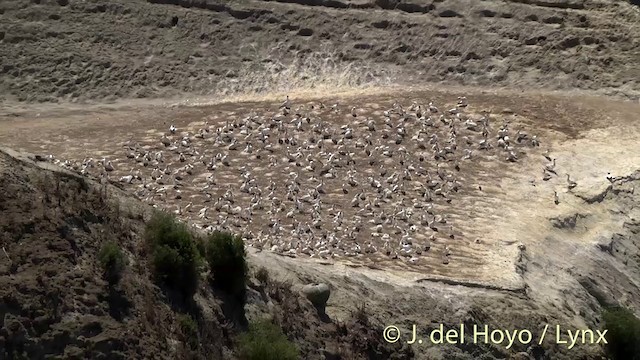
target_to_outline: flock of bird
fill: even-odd
[[[305,256],[329,259],[370,257],[402,259],[412,264],[435,257],[447,265],[451,260],[455,242],[465,238],[449,215],[456,204],[456,198],[474,189],[467,179],[481,160],[517,163],[526,153],[526,149],[540,145],[538,138],[512,126],[509,121],[499,121],[487,113],[471,114],[467,98],[459,97],[455,106],[442,110],[432,103],[404,106],[396,102],[389,109],[368,111],[339,104],[305,103],[294,107],[288,96],[281,106],[268,111],[205,121],[182,128],[172,125],[154,138],[123,143],[123,156],[100,160],[88,158],[80,162],[67,161],[60,164],[84,174],[122,183],[144,201],[174,212],[178,216],[207,231],[222,230],[243,234],[249,246],[291,256]],[[545,179],[555,173],[555,159],[543,168]],[[567,176],[570,187],[576,184]]]

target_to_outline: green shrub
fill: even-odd
[[[180,314],[178,318],[179,325],[184,337],[186,342],[193,348],[197,347],[199,341],[198,338],[198,324],[190,315],[186,314]]]
[[[607,352],[613,360],[640,360],[640,320],[630,310],[620,307],[612,307],[604,310],[603,316],[605,327],[608,331],[605,337],[608,343],[606,347]]]
[[[222,290],[226,291],[244,301],[246,290],[246,284],[248,269],[245,256],[244,244],[241,238],[225,232],[214,232],[208,237],[206,245],[206,257],[213,276],[213,283]]]
[[[199,236],[198,236],[194,238],[196,246],[196,248],[200,257],[200,261],[203,262],[202,256],[203,257],[206,253],[206,239]]]
[[[145,234],[145,238],[152,251],[152,262],[155,274],[158,279],[171,287],[180,291],[185,295],[191,295],[197,287],[201,258],[193,235],[185,224],[179,222],[171,215],[161,212],[156,212],[147,224]]]
[[[103,273],[105,278],[111,285],[115,284],[120,280],[122,272],[126,265],[126,260],[119,246],[114,241],[109,241],[103,245],[98,254],[98,259],[103,269]]]
[[[252,324],[248,332],[244,334],[240,335],[238,347],[241,359],[246,360],[295,360],[299,359],[299,351],[293,343],[289,341],[282,331],[280,327],[267,320],[263,320]]]

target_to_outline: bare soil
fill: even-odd
[[[638,99],[640,73],[638,33],[640,14],[637,7],[625,1],[578,0],[536,1],[404,0],[328,1],[290,0],[286,1],[140,0],[0,0],[0,96],[6,101],[50,102],[87,100],[106,101],[117,99],[182,96],[189,94],[219,96],[243,93],[287,92],[295,89],[347,87],[397,83],[409,85],[437,83],[507,87],[518,90],[537,89],[581,89]]]
[[[466,96],[470,105],[463,112],[472,118],[476,112],[490,112],[496,129],[507,120],[512,128],[538,135],[541,147],[519,149],[520,159],[512,164],[491,151],[480,157],[477,167],[461,165],[462,196],[452,195],[451,226],[460,229],[455,240],[448,238],[434,244],[434,254],[446,245],[452,253],[448,264],[441,263],[442,255],[423,255],[423,261],[410,265],[404,259],[367,258],[320,260],[299,255],[292,258],[255,247],[255,240],[247,239],[253,267],[266,266],[275,280],[292,282],[294,288],[309,282],[327,282],[333,289],[326,313],[336,322],[350,322],[356,307],[364,305],[375,324],[394,324],[409,332],[413,323],[425,334],[440,322],[453,328],[461,323],[509,329],[529,329],[537,335],[545,324],[560,324],[567,327],[601,329],[599,309],[605,300],[637,310],[640,293],[638,282],[637,192],[638,128],[633,119],[639,105],[597,97],[540,93],[511,94],[507,92],[455,88],[448,90],[341,95],[321,98],[292,98],[292,108],[339,102],[341,111],[312,115],[332,120],[338,128],[354,103],[364,117],[380,120],[380,113],[398,99],[403,103],[432,101],[444,109],[455,104],[457,96]],[[207,106],[162,106],[88,107],[83,110],[45,109],[15,111],[2,119],[1,141],[16,149],[70,160],[68,167],[89,157],[113,159],[115,166],[114,179],[143,168],[127,157],[131,144],[150,149],[163,148],[158,139],[172,123],[185,133],[194,133],[208,121],[218,127],[249,115],[278,113],[279,101],[211,104]],[[466,344],[411,346],[416,358],[476,358],[480,353],[487,359],[514,356],[519,351],[537,359],[599,358],[602,347],[588,344],[570,350],[548,338],[542,347],[518,345],[509,349],[497,345],[472,343],[470,338]],[[218,189],[239,185],[235,163],[249,165],[258,174],[277,181],[287,169],[266,173],[259,170],[269,162],[240,154],[241,150],[229,151],[234,157],[228,169],[220,164]],[[288,334],[307,347],[309,356],[318,356],[314,331],[300,329],[298,321],[284,316],[281,321]],[[249,319],[268,313],[297,313],[285,304],[274,307],[261,297],[259,287],[247,309]],[[194,224],[206,225],[197,217],[198,197],[186,196],[181,199],[154,203],[172,210],[192,202],[195,213],[185,213],[180,216]],[[552,180],[542,181],[542,168],[549,162],[541,155],[547,151],[558,162]],[[135,193],[140,185],[118,184],[123,190]],[[256,217],[249,230],[258,232],[263,217]],[[567,190],[566,173],[579,185]],[[314,312],[309,310],[302,316],[313,324]],[[343,344],[344,338],[332,337],[332,344]],[[481,183],[484,195],[471,191]],[[554,204],[553,190],[559,194],[559,205]],[[611,184],[607,176],[620,177]],[[484,201],[493,205],[478,209]],[[415,141],[407,141],[406,147],[415,146]],[[166,161],[179,163],[172,155]],[[181,189],[189,195],[189,185]],[[236,223],[241,219],[226,215]],[[426,164],[432,171],[436,163]],[[304,174],[300,181],[310,181]],[[380,340],[371,333],[368,338]]]
[[[2,251],[0,263],[0,317],[3,321],[0,331],[0,359],[84,359],[88,358],[127,359],[235,359],[235,336],[246,327],[233,316],[235,304],[229,304],[223,294],[214,293],[204,279],[191,304],[180,301],[171,292],[157,286],[150,273],[146,248],[142,239],[145,219],[150,215],[150,209],[116,187],[102,185],[78,175],[3,148],[0,152],[0,208],[3,214],[0,223],[0,244]],[[413,358],[411,348],[385,343],[379,336],[381,325],[365,316],[356,316],[356,312],[339,321],[318,314],[314,307],[286,282],[276,280],[263,284],[252,278],[250,283],[248,304],[254,310],[248,314],[273,317],[296,342],[304,359],[319,359],[325,353],[350,359],[363,359],[372,356],[395,359]],[[104,279],[96,254],[106,241],[116,241],[125,252],[128,264],[119,283],[111,287]],[[183,332],[178,317],[187,313],[194,317],[200,330],[194,335]]]
[[[152,205],[173,211],[195,228],[224,227],[245,235],[252,272],[264,265],[273,279],[267,284],[250,279],[246,318],[273,317],[308,359],[602,359],[603,346],[582,344],[570,349],[554,340],[553,331],[540,346],[535,340],[546,324],[571,329],[602,329],[600,310],[607,305],[623,305],[640,315],[639,194],[640,128],[637,122],[640,72],[640,11],[634,2],[594,0],[289,0],[267,1],[159,0],[0,0],[0,144],[20,152],[2,148],[0,163],[0,358],[189,358],[235,358],[234,336],[244,329],[221,296],[203,283],[189,308],[201,328],[195,348],[180,329],[178,317],[186,308],[152,281],[140,235]],[[322,142],[328,151],[350,153],[355,163],[336,168],[337,177],[324,179],[323,213],[317,234],[337,233],[347,249],[365,244],[381,251],[335,256],[303,253],[292,230],[315,221],[309,213],[286,215],[296,201],[285,200],[286,211],[273,214],[264,209],[248,217],[232,208],[248,208],[252,197],[238,192],[235,204],[216,210],[212,204],[230,188],[237,189],[248,169],[263,192],[272,180],[283,198],[294,171],[304,192],[318,186],[319,170],[305,170],[319,149],[301,148],[318,122],[334,135]],[[435,178],[439,167],[460,182],[460,190],[432,200],[433,211],[448,220],[433,227],[414,222],[426,210],[417,207],[414,217],[375,229],[364,213],[349,203],[359,191],[341,188],[355,167],[360,188],[382,169],[402,177],[406,163],[423,168]],[[446,141],[452,123],[459,129],[458,142],[474,149],[475,158],[463,160],[464,146],[443,161],[436,160],[431,147],[420,148],[418,121],[405,121],[408,134],[399,144],[392,132],[383,137],[387,121],[384,112],[398,103],[415,119],[414,101],[425,110],[432,101],[440,110],[428,132]],[[535,343],[510,347],[492,344],[405,344],[413,324],[423,337],[440,323],[452,328],[463,324],[532,331]],[[517,161],[507,161],[503,149],[476,150],[480,136],[463,125],[465,120],[479,121],[484,115],[490,118],[489,134],[495,147],[499,128],[508,123],[512,139],[518,129],[538,138],[540,145],[513,143]],[[103,242],[117,239],[131,261],[119,286],[108,288],[95,257]],[[246,126],[247,117],[270,122],[273,116],[282,120],[285,135],[272,138],[273,148],[261,158],[241,150],[258,135]],[[416,205],[427,176],[412,173],[415,184],[378,206],[388,215]],[[155,164],[144,166],[137,154],[164,151],[167,166],[185,179],[147,186]],[[190,150],[167,150],[160,140],[164,134],[174,144],[207,128],[211,133],[221,132],[241,142],[238,150],[206,138],[194,140]],[[332,289],[326,316],[320,316],[298,290],[310,282],[326,282]],[[417,246],[432,245],[418,257],[383,251],[385,232],[397,247],[406,231]],[[218,155],[229,154],[229,166],[217,163],[216,182],[204,191],[210,171],[204,162],[187,172],[183,165]],[[113,161],[109,186],[100,185],[101,167],[82,169],[88,159]],[[404,335],[400,342],[388,345],[382,338],[383,326],[396,324]],[[457,115],[447,112],[463,95],[470,104]],[[370,156],[358,145],[368,137],[380,152]],[[292,98],[291,114],[284,115],[279,105],[287,93]],[[269,237],[274,218],[281,218],[283,233]],[[545,180],[542,169],[551,165],[544,155],[556,160],[551,177]],[[354,139],[337,142],[345,127],[353,127]],[[296,130],[295,112],[312,120]],[[375,190],[365,190],[362,208],[377,195]],[[54,155],[57,165],[26,155]],[[344,226],[334,226],[337,210],[342,212]],[[128,183],[120,178],[135,174],[144,179]],[[396,131],[401,115],[393,114],[391,132]],[[198,216],[205,206],[211,207],[207,217]],[[377,131],[366,129],[371,119]],[[286,160],[298,151],[298,160]]]

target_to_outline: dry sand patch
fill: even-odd
[[[138,172],[144,180],[123,185],[138,196],[180,215],[202,227],[225,227],[237,232],[250,233],[249,245],[297,257],[319,257],[321,261],[341,261],[356,266],[404,270],[420,274],[427,279],[467,282],[494,287],[520,289],[524,284],[516,269],[521,245],[535,244],[541,231],[548,231],[547,210],[557,211],[573,201],[572,194],[604,179],[593,167],[607,163],[614,173],[629,171],[632,161],[621,167],[618,153],[631,144],[632,132],[622,131],[627,138],[618,137],[620,146],[611,149],[607,140],[592,141],[612,131],[599,116],[607,112],[572,98],[527,94],[471,93],[468,107],[461,107],[461,119],[445,111],[456,105],[456,96],[450,92],[427,91],[393,95],[372,95],[359,98],[292,100],[291,114],[281,115],[277,103],[230,103],[198,107],[142,108],[124,111],[104,110],[98,114],[75,114],[66,119],[27,118],[13,121],[2,136],[7,145],[37,153],[50,153],[80,168],[85,158],[108,159],[116,170],[108,174],[113,181]],[[497,147],[497,131],[508,122],[513,145],[516,129],[539,135],[541,147],[517,144],[518,161],[506,162],[506,152]],[[266,202],[247,212],[257,195],[239,192],[243,180],[241,167],[250,173],[264,197],[272,181],[283,205],[281,211]],[[265,124],[272,117],[281,118],[284,130],[267,141],[273,150],[257,150],[250,154],[242,151],[249,142],[257,149],[259,124],[245,121],[251,115]],[[458,193],[447,188],[445,197],[431,194],[431,202],[421,196],[428,175],[438,180],[437,167],[459,185]],[[436,160],[428,137],[437,133],[440,148],[446,146],[450,119],[456,128],[458,149],[445,160]],[[338,151],[351,154],[357,165],[347,165],[347,156],[337,163],[335,177],[329,178],[310,168],[311,160],[323,162]],[[464,128],[466,118],[478,121],[486,111],[490,114],[490,150],[477,150],[481,134]],[[426,108],[431,100],[440,110],[432,115],[434,126],[425,126],[409,108],[414,101]],[[405,195],[396,194],[387,200],[368,184],[371,176],[388,188],[403,182]],[[558,163],[558,176],[542,182],[542,169],[548,162],[541,156],[548,148]],[[298,173],[297,199],[307,197],[302,214],[287,197],[286,183],[293,178]],[[154,155],[162,150],[164,158],[162,165],[153,159],[147,166],[126,156]],[[410,120],[402,121],[399,114],[384,115],[396,101],[402,104]],[[570,193],[564,189],[564,173],[568,173],[582,185]],[[317,200],[308,194],[322,182],[321,209],[312,210]],[[159,142],[164,133],[179,146],[172,152]],[[229,190],[234,193],[233,203],[212,205]],[[161,186],[149,178],[156,167],[155,173],[168,172]],[[403,255],[402,245],[413,250],[423,246],[422,254]],[[296,131],[295,113],[298,108],[305,120]],[[365,199],[356,207],[349,204],[360,191]],[[183,148],[178,144],[185,135],[191,138],[192,146]],[[216,141],[216,130],[228,124],[221,133],[230,139]],[[466,146],[473,151],[473,159],[462,160]],[[205,165],[219,153],[215,171]],[[553,206],[553,189],[559,192],[560,206]],[[280,234],[272,234],[274,219],[279,219]],[[401,123],[407,133],[403,139],[395,133]],[[98,165],[86,171],[97,177],[102,171]],[[202,140],[193,137],[206,127],[209,131]],[[352,128],[353,138],[344,138],[345,128]],[[410,164],[409,180],[399,181]],[[171,123],[177,127],[177,134],[167,134]],[[313,126],[321,123],[325,130],[314,133]],[[221,164],[220,157],[227,154],[229,166]],[[595,157],[594,152],[605,155],[600,149],[610,149],[607,156]],[[372,120],[376,131],[368,131],[367,121]],[[351,172],[357,185],[347,185]],[[236,150],[228,149],[232,141],[239,142]],[[427,214],[425,206],[431,206],[434,217]],[[352,104],[356,107],[357,117],[351,115]],[[179,162],[180,152],[185,153],[185,162]],[[380,220],[381,213],[395,220]],[[214,174],[215,186],[206,180]],[[195,167],[185,174],[187,163]],[[342,211],[339,226],[335,216]],[[404,146],[407,156],[397,152]],[[416,138],[423,127],[427,133]],[[379,151],[367,157],[365,151]],[[349,243],[337,245],[339,238]],[[142,184],[153,184],[153,191]],[[323,243],[334,241],[333,248]],[[309,143],[315,133],[316,143]],[[206,206],[206,216],[199,217]]]

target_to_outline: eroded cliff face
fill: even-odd
[[[583,344],[570,348],[556,332],[603,329],[601,307],[620,304],[638,313],[640,306],[638,240],[638,153],[637,104],[583,96],[582,90],[637,99],[640,90],[639,9],[625,1],[556,0],[480,1],[463,0],[419,1],[283,0],[279,1],[97,0],[0,0],[0,97],[4,101],[0,119],[1,144],[80,163],[86,157],[124,159],[123,143],[138,142],[155,146],[172,123],[194,135],[205,125],[220,126],[231,118],[273,115],[278,107],[273,95],[291,93],[295,108],[339,103],[343,113],[326,110],[320,117],[341,125],[353,123],[349,108],[357,105],[360,117],[374,118],[384,127],[383,110],[399,104],[438,102],[442,109],[456,106],[457,96],[467,96],[472,114],[490,113],[498,127],[502,124],[537,135],[542,146],[522,152],[515,164],[476,162],[482,176],[470,180],[472,189],[449,208],[462,232],[449,239],[453,255],[446,265],[440,257],[420,268],[392,259],[370,261],[322,261],[249,250],[252,266],[266,266],[277,281],[270,287],[251,280],[247,317],[273,316],[309,359],[349,358],[476,358],[597,359],[602,355],[602,344]],[[232,358],[234,332],[222,324],[228,320],[221,299],[203,287],[197,295],[198,323],[206,325],[197,348],[191,348],[166,297],[151,281],[139,236],[147,209],[127,194],[127,184],[111,190],[127,200],[117,207],[97,183],[40,162],[18,161],[16,154],[1,154],[0,201],[0,320],[1,347],[39,357],[44,353],[92,358],[108,353],[121,358],[210,356]],[[100,278],[95,256],[100,244],[113,236],[121,241],[132,264],[119,288],[111,292]],[[298,295],[298,286],[321,281],[332,288],[325,319]],[[532,332],[532,342],[494,343],[473,338],[472,327]],[[414,326],[424,340],[441,325],[449,329],[470,329],[453,344],[407,344]],[[192,100],[197,94],[209,107],[158,107],[141,98],[179,97]],[[403,338],[393,345],[384,343],[381,328],[397,325]],[[254,93],[263,93],[270,102],[215,103],[234,94],[255,101]],[[126,106],[83,107],[66,101],[109,101],[120,99]],[[543,155],[558,160],[551,173],[543,171],[550,163]],[[321,95],[308,99],[304,90],[314,90]],[[170,204],[184,207],[188,201],[177,199]],[[545,93],[539,90],[562,90],[565,95]],[[546,328],[549,332],[540,345],[537,341]],[[56,107],[32,102],[61,102]],[[434,84],[465,85],[453,89]],[[240,176],[230,167],[229,178]],[[401,85],[390,90],[380,85]]]
[[[287,304],[302,314],[300,320],[290,319],[281,311],[281,323],[305,350],[308,358],[324,356],[319,350],[327,341],[328,353],[339,353],[333,346],[346,341],[336,323],[350,322],[357,307],[365,306],[376,331],[364,333],[374,348],[384,345],[374,335],[387,325],[398,326],[404,336],[393,348],[378,350],[408,355],[409,347],[417,358],[444,357],[475,358],[479,353],[488,358],[504,358],[523,351],[535,358],[571,359],[599,357],[602,353],[601,344],[572,347],[557,341],[555,331],[602,330],[601,315],[602,304],[620,304],[633,310],[638,309],[636,211],[638,132],[633,116],[639,105],[602,98],[538,93],[521,94],[460,88],[451,90],[395,91],[307,99],[293,98],[293,104],[341,103],[350,119],[349,103],[358,104],[360,115],[379,112],[396,101],[407,102],[432,100],[446,108],[454,106],[456,97],[466,95],[471,113],[479,109],[491,113],[496,129],[508,121],[510,129],[527,130],[538,137],[541,145],[524,150],[515,164],[498,157],[477,163],[485,166],[481,185],[475,184],[465,168],[465,184],[479,193],[452,202],[456,216],[448,218],[464,231],[434,244],[434,251],[447,244],[453,255],[447,265],[434,256],[428,267],[410,266],[401,259],[372,262],[357,261],[320,261],[303,256],[289,257],[249,248],[252,266],[265,266],[276,280],[292,281],[294,288],[312,282],[328,283],[332,290],[326,313],[335,325],[325,325],[303,302]],[[89,155],[81,144],[86,144],[103,156],[115,159],[119,171],[128,171],[124,164],[131,139],[164,147],[150,129],[164,133],[171,122],[181,129],[199,128],[214,116],[259,114],[277,109],[281,101],[166,107],[151,106],[69,109],[60,106],[42,116],[42,109],[18,112],[3,119],[2,143],[40,153],[53,153],[62,165],[71,169]],[[414,324],[419,336],[426,337],[441,324],[450,329],[461,327],[527,331],[539,337],[547,324],[551,329],[541,346],[535,342],[507,344],[475,341],[469,329],[462,343],[406,345]],[[265,298],[259,285],[255,287],[246,312],[250,318],[272,313],[274,298]],[[482,250],[482,263],[455,256],[470,244]],[[123,190],[138,193],[142,184],[120,184]],[[240,175],[220,169],[221,180]],[[310,329],[320,326],[325,337],[321,340]],[[125,150],[113,147],[114,139],[123,139]],[[170,210],[188,200],[170,199]],[[21,249],[17,242],[6,249],[9,255]],[[199,301],[203,305],[214,299],[205,293]],[[546,181],[542,169],[554,171]],[[346,353],[360,351],[350,346]],[[461,214],[476,214],[460,219]],[[556,159],[555,166],[546,157]]]
[[[324,353],[351,359],[366,359],[370,352],[384,358],[411,359],[414,352],[408,347],[384,342],[379,335],[382,330],[379,323],[366,312],[355,311],[340,322],[321,316],[312,305],[286,281],[276,278],[266,283],[250,278],[248,284],[248,303],[245,309],[219,292],[213,291],[204,273],[199,288],[190,300],[181,299],[157,283],[152,275],[148,253],[143,240],[145,223],[152,210],[113,185],[104,185],[26,154],[2,148],[0,157],[0,290],[0,359],[64,357],[81,359],[85,358],[234,359],[238,356],[236,336],[246,329],[246,323],[238,320],[246,315],[251,319],[273,318],[296,344],[304,358],[317,359]],[[98,254],[105,242],[116,242],[128,259],[119,283],[110,285],[104,278]],[[186,315],[193,318],[197,328],[191,332],[181,321]]]
[[[581,89],[638,98],[638,8],[624,1],[569,0],[547,1],[476,1],[464,0],[358,1],[342,0],[320,1],[252,1],[244,2],[169,0],[101,1],[8,0],[0,3],[2,24],[0,28],[0,86],[5,100],[37,101],[90,100],[178,96],[186,94],[224,94],[284,91],[297,88],[375,85],[391,83],[418,85],[428,82],[506,87],[522,90],[537,88],[568,90]]]

